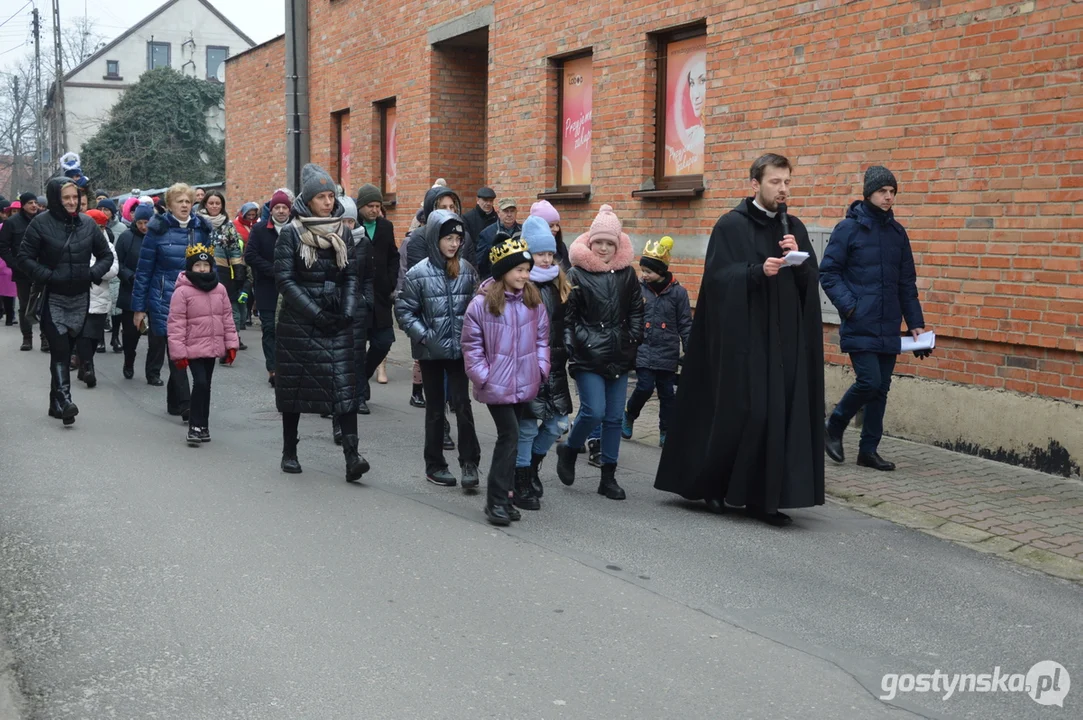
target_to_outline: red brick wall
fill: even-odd
[[[280,37],[227,59],[226,70],[225,105],[226,137],[226,195],[231,207],[237,207],[248,201],[263,203],[269,200],[274,190],[286,184],[285,141],[285,42]]]
[[[434,173],[445,178],[451,187],[459,193],[466,211],[473,207],[476,190],[486,184],[486,167],[487,57],[484,52],[454,48],[433,51],[431,86],[436,89],[430,94],[430,114],[432,118],[431,155]]]
[[[442,3],[439,17],[421,0],[387,4],[343,0],[313,4],[312,160],[329,161],[328,113],[352,107],[353,185],[378,177],[378,131],[371,126],[371,102],[396,96],[399,116],[399,207],[391,213],[401,235],[433,178],[443,176],[472,206],[478,138],[485,138],[486,183],[522,201],[556,185],[556,72],[550,58],[593,48],[593,195],[589,203],[557,203],[568,239],[585,229],[601,202],[612,204],[632,234],[706,236],[717,217],[748,191],[747,168],[756,156],[768,150],[785,153],[796,165],[791,210],[809,225],[831,228],[860,189],[862,171],[870,164],[887,164],[901,180],[897,215],[911,233],[927,320],[940,333],[939,352],[924,363],[902,363],[901,372],[1082,402],[1083,284],[1079,282],[1083,244],[1083,89],[1083,3],[1061,0],[996,3],[986,0],[814,2],[630,2],[553,0],[545,3],[497,0],[489,36],[488,117],[445,116],[446,98],[479,98],[475,64],[427,45],[430,27],[482,7],[482,0]],[[652,175],[654,159],[655,47],[650,34],[701,20],[708,25],[708,69],[706,191],[699,200],[634,200],[630,194]],[[695,294],[699,262],[676,248],[674,269]],[[259,144],[269,163],[285,164],[268,140]],[[826,328],[830,362],[841,362],[832,330]],[[457,75],[465,84],[453,94],[441,81]],[[261,65],[254,51],[230,64]],[[459,138],[447,154],[438,133]],[[283,96],[279,84],[258,99]],[[269,70],[263,83],[278,82]]]

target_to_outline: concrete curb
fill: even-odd
[[[959,544],[980,552],[989,553],[1047,574],[1083,585],[1083,562],[1035,548],[927,513],[894,503],[855,495],[843,490],[833,490],[829,487],[826,492],[831,498],[860,512],[924,532],[930,535]]]

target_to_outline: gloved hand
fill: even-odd
[[[932,354],[932,349],[924,349],[912,351],[915,357],[922,360],[928,357]]]
[[[348,315],[339,315],[337,321],[336,326],[338,330],[344,330],[352,326],[354,320],[352,316]]]
[[[240,304],[246,304],[250,295],[246,291],[242,291],[239,295],[237,301]]]
[[[237,353],[237,348],[229,348],[226,352],[226,365],[232,365],[236,359]]]
[[[337,331],[339,318],[338,314],[323,310],[319,312],[314,321],[317,328],[324,332],[329,333]]]
[[[188,366],[189,362],[187,358],[180,358],[175,360],[174,359],[174,363],[177,368],[181,370],[186,370]]]

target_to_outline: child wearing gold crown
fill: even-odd
[[[640,262],[641,291],[644,303],[644,339],[638,350],[636,364],[636,386],[627,403],[622,426],[622,435],[626,440],[632,437],[634,424],[645,404],[657,389],[659,400],[659,447],[664,445],[674,403],[676,378],[682,354],[682,346],[686,350],[692,326],[692,315],[687,291],[674,279],[668,268],[674,240],[667,236],[655,243],[647,241]]]
[[[237,354],[239,340],[230,299],[215,270],[213,246],[200,243],[186,249],[186,270],[179,274],[170,303],[167,325],[168,350],[171,360],[181,371],[190,370],[193,379],[189,415],[189,426],[186,441],[195,447],[211,440],[208,424],[211,380],[217,358],[224,358],[226,364],[232,364]]]

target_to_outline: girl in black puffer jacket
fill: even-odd
[[[100,282],[113,265],[114,255],[105,236],[90,217],[78,212],[80,192],[73,180],[67,177],[56,177],[47,184],[48,212],[38,214],[29,224],[17,253],[18,265],[38,286],[44,286],[45,294],[41,315],[42,332],[49,342],[51,390],[48,415],[62,419],[65,425],[73,424],[78,411],[70,393],[70,361],[75,339],[81,332],[88,312],[90,286]]]
[[[569,277],[572,288],[565,310],[565,344],[569,357],[569,370],[576,382],[580,399],[580,409],[566,443],[558,444],[558,476],[566,486],[575,481],[575,462],[591,431],[602,424],[602,476],[598,492],[613,500],[625,499],[625,492],[617,483],[615,476],[621,436],[621,427],[629,371],[635,367],[636,350],[643,337],[644,308],[638,279],[631,265],[634,255],[630,239],[622,230],[621,223],[609,205],[603,205],[588,232],[578,237],[569,250],[572,267]]]
[[[461,346],[463,318],[478,286],[478,273],[462,256],[462,245],[466,234],[461,216],[446,210],[435,210],[429,214],[422,237],[415,234],[415,242],[423,238],[429,254],[406,273],[394,308],[398,323],[411,339],[413,358],[419,361],[426,399],[425,446],[426,479],[436,485],[453,488],[458,481],[449,471],[443,455],[444,420],[443,416],[445,372],[448,380],[448,401],[457,416],[459,459],[463,474],[462,485],[464,489],[476,489],[479,485],[480,446],[475,431]]]

